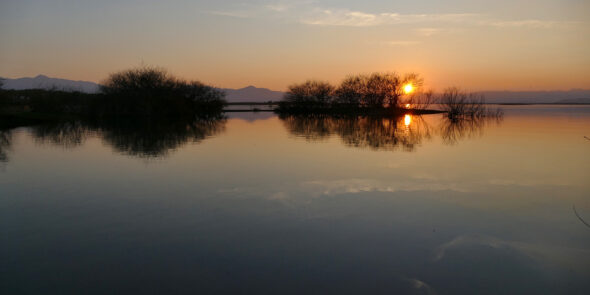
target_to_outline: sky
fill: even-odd
[[[218,87],[239,88],[251,85],[283,91],[291,84],[313,79],[337,83],[350,74],[378,72],[419,73],[425,80],[425,86],[434,90],[455,86],[471,91],[490,90],[564,90],[590,87],[590,0],[448,0],[380,1],[326,0],[260,1],[117,0],[0,0],[0,77],[16,78],[44,74],[52,77],[99,82],[113,72],[142,65],[159,66],[182,78],[201,81]]]

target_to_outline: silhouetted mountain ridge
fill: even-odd
[[[43,75],[38,75],[35,77],[28,77],[13,79],[3,78],[3,89],[15,90],[34,89],[51,89],[67,91],[78,91],[88,93],[97,93],[99,90],[99,86],[97,83],[86,81],[79,81],[57,78],[53,78]]]
[[[567,91],[486,91],[476,92],[485,96],[486,102],[491,103],[588,103],[590,100],[590,89],[572,89]],[[95,93],[99,91],[99,84],[87,81],[78,81],[49,77],[41,74],[34,77],[29,77],[13,79],[7,78],[1,78],[4,84],[1,88],[6,89],[22,90],[25,89],[54,89],[68,91],[79,91],[89,93]],[[250,85],[241,89],[218,88],[226,93],[226,100],[229,102],[256,102],[279,101],[283,98],[285,92],[271,90],[266,88],[260,88]]]
[[[563,100],[571,100],[590,99],[590,90],[580,89],[573,89],[566,91],[483,91],[477,93],[484,95],[485,99],[487,103],[566,103],[568,102]]]
[[[258,88],[251,85],[246,87],[238,89],[219,89],[226,93],[226,100],[229,102],[257,102],[278,101],[282,99],[285,93],[280,91],[275,91],[265,88]]]

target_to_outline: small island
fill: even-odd
[[[97,122],[126,119],[144,121],[156,119],[160,122],[185,120],[189,124],[196,119],[221,118],[228,104],[223,91],[198,81],[188,81],[175,77],[162,68],[143,66],[113,73],[102,81],[99,93],[70,92],[56,89],[0,90],[0,112],[2,116],[1,124],[5,127],[28,125],[38,122],[70,120],[74,119]],[[416,115],[443,113],[453,120],[487,117],[497,117],[502,115],[501,110],[491,110],[485,104],[483,97],[464,92],[455,87],[448,88],[439,94],[423,89],[424,80],[416,72],[402,75],[392,72],[354,75],[348,76],[336,87],[327,82],[312,80],[290,86],[284,97],[273,110],[280,116],[364,116],[397,117],[409,114]]]

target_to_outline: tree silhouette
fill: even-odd
[[[286,107],[296,108],[302,110],[324,109],[329,107],[333,103],[334,88],[329,83],[318,81],[309,80],[303,83],[291,85],[285,95],[281,107],[285,108]]]
[[[195,112],[212,111],[221,111],[225,102],[223,92],[197,81],[186,82],[171,75],[164,69],[145,66],[113,73],[102,82],[101,91],[107,96],[101,101],[97,102],[94,109],[101,114],[129,114],[164,115],[191,114]]]
[[[294,112],[315,111],[326,112],[328,109],[332,111],[348,111],[362,109],[382,109],[386,108],[395,109],[399,109],[402,99],[406,94],[403,86],[410,82],[418,91],[421,88],[423,81],[417,74],[411,73],[403,76],[390,72],[387,73],[380,73],[353,75],[346,77],[337,88],[325,82],[313,81],[308,81],[301,84],[297,84],[290,86],[279,109],[282,112]]]

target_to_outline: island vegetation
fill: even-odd
[[[221,114],[226,103],[223,92],[197,81],[187,81],[173,76],[163,69],[154,67],[144,66],[114,73],[108,76],[101,84],[100,92],[92,94],[88,93],[63,91],[55,89],[0,90],[0,113],[2,117],[3,125],[18,125],[23,122],[50,121],[78,118],[93,119],[105,119],[127,117],[161,117],[175,119],[182,117],[207,116]]]
[[[7,160],[6,152],[10,147],[11,137],[10,129],[21,126],[31,126],[34,137],[38,142],[55,144],[67,147],[74,147],[83,143],[89,134],[97,134],[117,151],[133,156],[149,158],[162,156],[188,142],[197,142],[224,130],[226,119],[223,113],[223,108],[225,104],[224,93],[215,88],[196,81],[187,81],[175,77],[163,69],[145,66],[113,73],[101,82],[100,92],[94,94],[64,91],[54,89],[0,90],[0,163]]]
[[[102,81],[99,94],[62,91],[54,89],[0,90],[0,162],[6,161],[12,136],[9,129],[20,126],[31,126],[35,138],[38,142],[74,147],[83,143],[90,134],[99,134],[104,141],[121,153],[144,158],[160,157],[188,142],[198,142],[225,129],[226,118],[224,114],[225,99],[222,91],[197,81],[187,81],[173,76],[163,69],[152,67],[140,67],[113,73]],[[452,144],[462,137],[476,135],[487,122],[501,119],[502,111],[490,109],[481,96],[472,95],[457,88],[449,88],[437,95],[430,91],[423,90],[423,80],[418,74],[374,73],[346,77],[337,87],[325,82],[311,80],[291,86],[275,110],[290,132],[311,140],[318,140],[337,133],[347,145],[375,149],[401,149],[410,151],[438,130],[444,141]],[[419,115],[429,113],[444,113],[444,119],[439,127],[431,128]]]
[[[402,76],[395,73],[374,73],[370,74],[352,75],[347,77],[337,87],[322,81],[310,80],[300,84],[295,84],[290,86],[283,101],[279,105],[277,112],[285,114],[318,113],[333,114],[370,114],[393,115],[402,113],[427,113],[436,111],[428,110],[428,106],[433,103],[433,94],[429,91],[422,91],[423,79],[417,74],[412,73]]]
[[[92,122],[126,118],[155,118],[159,121],[188,118],[189,124],[193,118],[217,118],[222,115],[227,104],[224,92],[198,81],[189,81],[175,77],[162,68],[145,66],[112,73],[101,82],[100,92],[94,94],[63,91],[55,89],[0,90],[0,113],[2,117],[0,125],[6,127],[17,126],[32,122],[80,119]],[[291,115],[306,115],[321,114],[335,116],[383,116],[394,117],[411,114],[445,113],[447,117],[453,120],[487,117],[501,116],[501,111],[488,109],[482,97],[466,93],[456,88],[449,88],[437,95],[423,89],[424,80],[418,74],[412,73],[402,75],[390,72],[354,75],[348,76],[337,86],[322,81],[312,80],[290,86],[283,99],[274,110],[282,116]]]
[[[433,91],[423,89],[423,80],[418,74],[412,73],[401,76],[395,73],[374,73],[348,76],[338,86],[334,86],[327,82],[311,80],[298,84],[291,85],[276,111],[280,114],[286,115],[309,114],[398,116],[406,114],[420,114],[445,113],[450,118],[454,119],[480,117],[502,116],[500,109],[491,109],[487,106],[483,97],[465,92],[455,87],[446,88],[442,93],[435,95]]]

